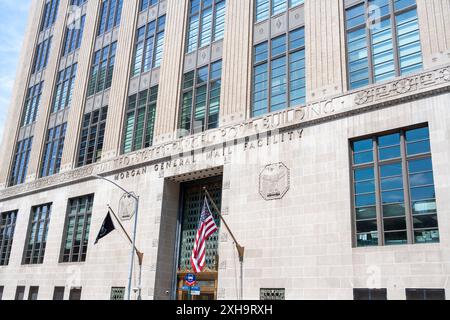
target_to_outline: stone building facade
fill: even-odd
[[[94,175],[109,179],[140,197],[136,247],[143,252],[141,299],[186,299],[182,286],[184,274],[191,272],[188,260],[207,187],[244,251],[243,276],[243,299],[338,299],[379,298],[383,299],[444,298],[450,296],[450,182],[450,40],[450,0],[319,0],[292,1],[274,0],[102,0],[33,0],[1,151],[0,182],[0,299],[121,299],[126,296],[131,246],[115,220],[117,230],[93,245],[109,208],[120,214],[125,204],[122,190]],[[240,299],[240,264],[233,240],[214,212],[220,230],[207,243],[207,269],[197,277],[204,299]],[[135,218],[121,222],[131,235]],[[135,263],[132,284],[136,289],[139,268]]]

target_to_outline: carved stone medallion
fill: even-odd
[[[276,164],[271,164],[266,166],[260,175],[260,185],[259,190],[262,197],[267,201],[274,200],[282,199],[288,191],[290,187],[290,172],[288,168],[282,163],[278,163]]]

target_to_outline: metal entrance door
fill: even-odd
[[[179,300],[183,300],[187,298],[186,292],[182,290],[184,276],[189,273],[193,272],[191,265],[190,259],[194,245],[202,208],[204,203],[205,195],[203,187],[206,187],[220,210],[221,206],[222,186],[222,177],[216,177],[204,180],[200,180],[182,185],[182,220],[180,240],[180,252],[178,261],[177,284],[177,296]],[[213,299],[217,299],[217,289],[218,267],[219,258],[218,255],[219,233],[217,232],[209,238],[206,244],[206,266],[203,272],[197,275],[198,284],[201,288],[201,295],[192,297],[194,300]],[[220,219],[217,212],[213,208],[213,206],[209,203],[214,219],[220,230]]]

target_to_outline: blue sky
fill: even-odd
[[[7,114],[7,110],[9,106],[12,88],[14,84],[15,75],[26,26],[28,15],[30,0],[0,0],[0,141],[2,141],[4,124]]]

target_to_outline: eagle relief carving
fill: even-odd
[[[273,200],[282,199],[289,189],[290,185],[290,173],[288,168],[282,163],[275,164],[271,164],[266,166],[260,175],[260,193],[262,197],[266,200]]]

